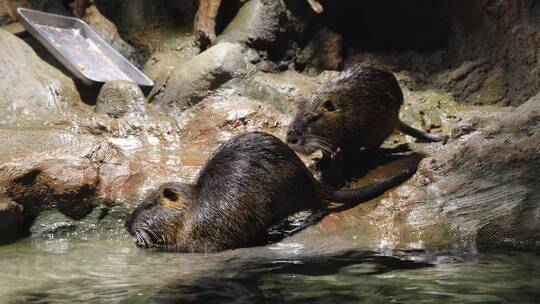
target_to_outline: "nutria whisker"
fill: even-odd
[[[137,240],[137,244],[142,245],[144,245],[144,241],[141,236],[139,232],[140,231],[135,231],[135,236]]]
[[[154,232],[148,227],[141,227],[141,229],[148,240],[150,240],[152,244],[155,244],[157,240],[158,241],[162,239]],[[148,245],[150,245],[149,243]]]
[[[323,138],[317,137],[313,136],[315,137],[310,137],[307,141],[306,145],[308,145],[315,150],[319,150],[319,149],[329,154],[332,154],[334,149],[333,149],[331,144]]]
[[[149,248],[153,245],[153,243],[148,235],[145,231],[141,230],[140,233],[141,236],[144,241],[144,243],[143,241],[144,247]]]

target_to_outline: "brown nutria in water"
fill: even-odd
[[[446,141],[447,137],[427,133],[407,125],[400,121],[399,116],[400,108],[403,102],[403,95],[396,79],[393,74],[376,68],[361,65],[357,65],[342,72],[334,78],[320,86],[300,108],[289,127],[287,134],[287,142],[296,151],[308,155],[318,150],[331,154],[340,148],[342,152],[357,151],[362,148],[366,150],[372,150],[378,148],[395,129],[417,138],[429,141]]]
[[[416,166],[404,170],[392,177],[358,190],[334,191],[315,180],[309,170],[293,151],[279,139],[269,134],[258,132],[251,132],[234,137],[218,148],[202,168],[193,184],[171,183],[164,184],[156,191],[151,192],[133,212],[126,222],[126,229],[137,238],[136,244],[140,247],[185,252],[212,252],[254,245],[262,238],[269,227],[299,211],[325,208],[331,202],[354,205],[377,196],[411,176],[416,171]]]

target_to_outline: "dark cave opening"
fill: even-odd
[[[444,13],[444,0],[419,0],[403,1],[381,0],[351,0],[337,1],[325,0],[321,2],[325,10],[321,15],[320,20],[321,25],[330,29],[342,35],[345,45],[351,46],[361,51],[377,51],[388,52],[413,50],[423,52],[427,52],[446,47],[448,41],[450,24],[448,16]]]

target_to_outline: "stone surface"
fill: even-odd
[[[258,48],[268,47],[270,45],[274,45],[278,42],[280,31],[283,31],[283,24],[286,14],[286,7],[282,0],[253,0],[245,3],[241,8],[233,20],[229,24],[218,38],[218,42],[224,41],[245,43]]]
[[[160,74],[168,74],[173,72],[179,68],[182,64],[199,54],[200,50],[196,46],[192,45],[191,39],[181,44],[173,49],[160,49],[151,54],[151,55],[143,66],[143,71],[147,76],[153,80],[157,80]]]
[[[309,27],[308,22],[314,14],[305,1],[263,0],[252,0],[244,3],[234,18],[217,38],[217,42],[237,42],[242,43],[254,48],[271,52],[275,51],[279,52],[288,46],[291,40],[302,39]]]
[[[31,141],[42,141],[43,151],[26,146],[24,141],[11,141],[12,145],[21,145],[26,153],[0,160],[0,192],[3,198],[0,218],[9,217],[17,211],[23,221],[17,221],[16,215],[11,219],[25,225],[21,227],[22,233],[33,222],[29,221],[48,209],[61,213],[67,224],[58,226],[64,227],[76,226],[76,231],[80,231],[82,225],[101,229],[103,225],[107,226],[111,220],[117,221],[119,212],[125,218],[126,213],[124,205],[136,204],[148,187],[160,182],[159,166],[146,166],[147,162],[131,155],[129,159],[113,145],[94,135],[73,134],[67,131],[57,130],[59,137],[72,136],[71,140],[66,140],[64,145],[49,144],[47,136],[37,136]],[[59,218],[56,216],[43,218],[39,223],[49,227],[56,227],[49,219]],[[13,132],[9,136],[13,137],[20,136],[24,138],[24,134]],[[96,216],[95,210],[101,210]],[[35,231],[36,235],[42,234]],[[31,131],[27,134],[35,133]]]
[[[112,81],[104,84],[101,89],[97,98],[96,107],[96,112],[104,113],[114,118],[123,117],[131,117],[136,116],[141,117],[145,115],[146,111],[145,104],[147,103],[143,93],[137,84],[126,81]]]
[[[4,30],[0,29],[0,116],[0,124],[10,123],[19,119],[32,120],[51,120],[81,112],[87,108],[81,103],[79,95],[72,80],[59,71],[40,59],[31,48],[18,38]]]
[[[162,111],[166,113],[177,113],[199,102],[205,97],[209,95],[209,91],[217,89],[223,84],[233,78],[240,77],[247,72],[247,65],[242,52],[242,46],[238,44],[228,43],[219,43],[191,59],[183,64],[176,70],[171,73],[166,73],[159,78],[149,96],[150,102]]]
[[[540,178],[537,173],[540,167],[540,94],[493,126],[483,131],[472,133],[454,148],[425,161],[425,169],[432,171],[435,177],[427,189],[427,200],[436,204],[431,206],[441,212],[451,230],[489,246],[501,246],[535,248],[540,247],[540,206],[539,202]]]
[[[4,196],[0,196],[0,238],[10,234],[17,234],[18,230],[22,228],[24,219],[23,212],[23,206],[14,202],[9,198]]]
[[[538,56],[540,49],[540,11],[538,3],[533,0],[519,1],[498,1],[488,2],[475,0],[465,3],[458,3],[451,1],[446,1],[446,9],[451,16],[451,29],[447,51],[453,67],[468,66],[460,77],[448,84],[445,79],[438,84],[453,91],[459,99],[479,103],[497,103],[519,105],[535,94],[540,88],[540,62]]]
[[[316,71],[331,70],[340,70],[343,68],[344,60],[343,55],[344,51],[343,46],[343,37],[337,33],[325,28],[323,28],[317,31],[317,32],[309,43],[301,52],[296,60],[296,65],[300,68],[309,70],[312,69]]]
[[[119,6],[119,12],[118,16],[117,21],[119,28],[125,30],[129,28],[141,28],[148,25],[148,23],[152,20],[151,15],[153,7],[152,1],[144,0],[132,0],[128,2],[122,1]]]

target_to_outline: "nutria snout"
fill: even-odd
[[[345,191],[335,191],[316,181],[310,172],[294,152],[279,139],[269,134],[258,132],[251,132],[234,137],[218,148],[202,168],[193,184],[168,183],[151,192],[133,212],[126,222],[126,229],[137,239],[136,244],[141,247],[188,252],[209,252],[248,246],[255,244],[263,237],[268,228],[300,210],[316,210],[326,208],[329,202],[335,202],[352,205],[375,197],[409,177],[416,171],[414,166],[390,178],[361,189]]]

